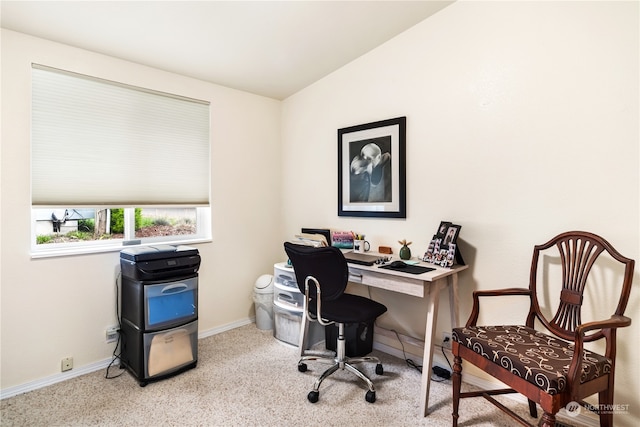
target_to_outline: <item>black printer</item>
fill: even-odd
[[[153,246],[139,247],[123,249],[120,253],[120,260],[122,275],[133,280],[148,281],[153,281],[162,280],[175,277],[192,275],[198,272],[201,260],[197,249],[188,246],[157,245]]]

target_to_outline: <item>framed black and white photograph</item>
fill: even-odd
[[[455,244],[460,231],[461,227],[460,225],[450,224],[447,229],[446,233],[443,239],[443,245]]]
[[[339,129],[338,130],[338,216],[374,217],[406,218],[406,116]]]
[[[441,221],[436,234],[439,237],[444,238],[444,237],[446,234],[449,227],[452,223],[447,221]]]

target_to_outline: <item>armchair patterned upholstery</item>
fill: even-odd
[[[522,425],[531,425],[490,396],[516,392],[528,397],[530,415],[537,418],[537,403],[544,411],[540,425],[544,427],[554,427],[556,413],[572,401],[591,409],[594,405],[586,405],[583,398],[599,393],[599,408],[613,405],[617,328],[631,325],[631,320],[624,315],[631,288],[635,261],[622,256],[603,238],[587,232],[567,232],[559,235],[542,245],[535,246],[528,289],[514,288],[491,291],[475,291],[473,297],[473,310],[465,327],[453,328],[452,347],[454,358],[453,389],[453,425],[457,427],[460,398],[482,396],[506,412]],[[602,285],[602,279],[589,281],[589,275],[596,260],[604,251],[609,254],[614,263],[620,265],[621,289],[616,309],[608,320],[581,323],[581,309],[586,286]],[[490,297],[524,296],[530,299],[530,308],[524,325],[477,326],[480,309],[480,297]],[[540,255],[555,246],[559,253],[558,258],[562,274],[561,281],[560,302],[553,318],[549,320],[542,312],[539,301],[542,296],[538,284]],[[461,393],[462,360],[470,362],[510,387],[506,389]],[[603,355],[584,349],[584,343],[599,340],[605,338],[606,349]],[[603,410],[600,414],[600,426],[613,426],[613,413]],[[541,324],[545,331],[533,328],[536,320]]]

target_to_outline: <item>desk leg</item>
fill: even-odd
[[[433,345],[435,341],[436,328],[439,300],[439,295],[442,279],[431,283],[428,287],[425,285],[425,292],[428,288],[428,308],[425,331],[425,336],[423,360],[423,368],[421,380],[420,410],[423,417],[428,414],[428,404],[430,387],[431,369],[433,358]]]
[[[451,329],[459,327],[460,323],[459,316],[459,304],[458,281],[458,275],[459,274],[455,273],[447,277],[449,288],[449,298],[451,321]]]

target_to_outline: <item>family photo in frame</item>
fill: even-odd
[[[451,267],[455,263],[457,258],[460,257],[457,245],[457,240],[460,232],[461,226],[447,221],[441,221],[437,231],[433,236],[430,242],[429,246],[422,259],[423,261],[445,267]]]
[[[406,116],[391,119],[338,129],[338,216],[344,216],[406,218]]]

